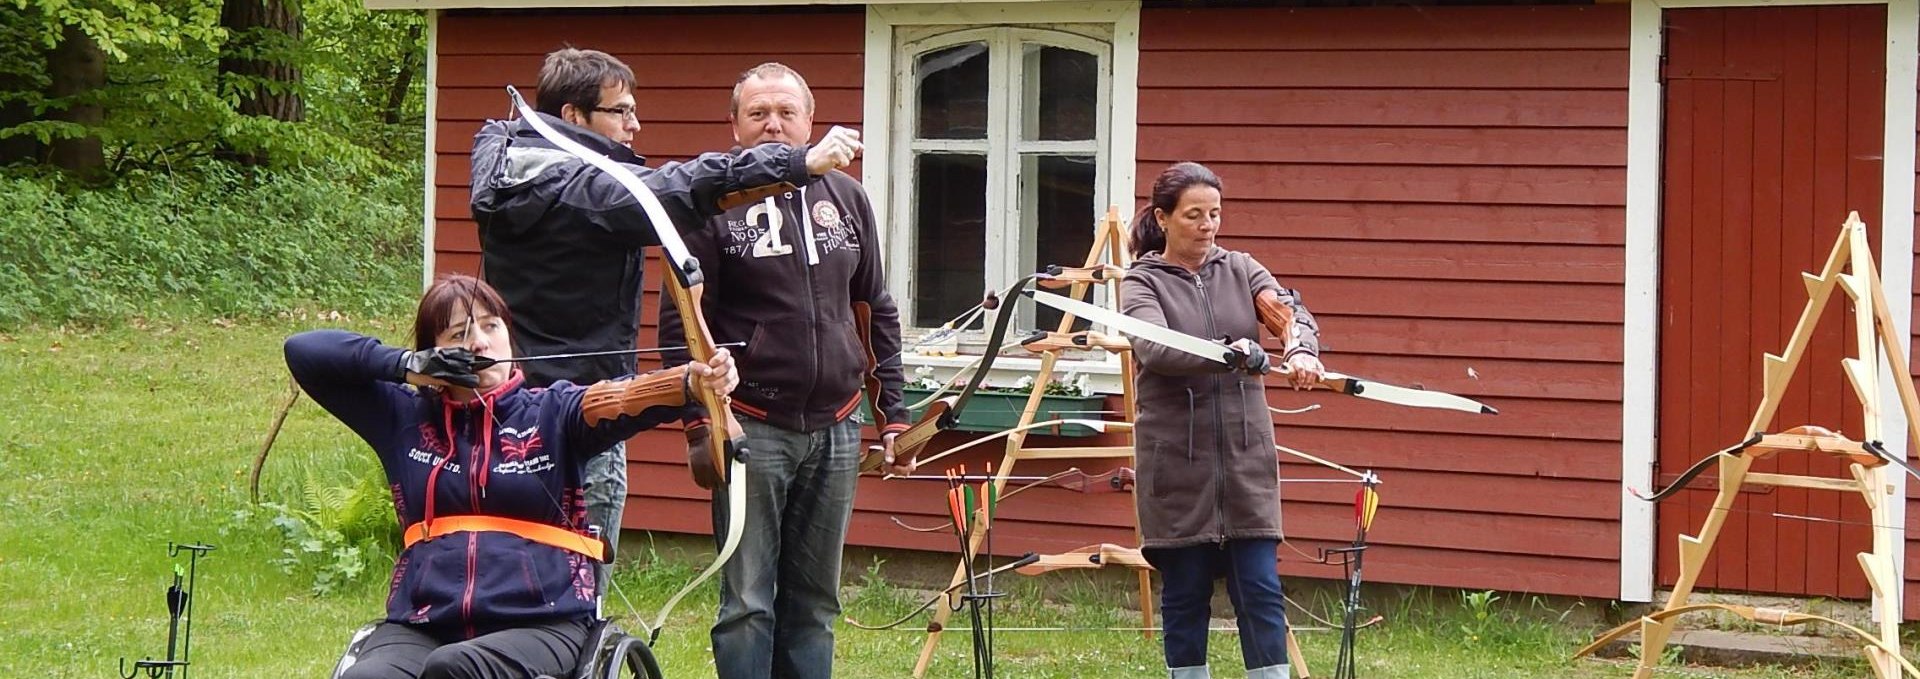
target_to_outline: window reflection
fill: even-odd
[[[912,326],[936,327],[980,302],[985,274],[985,252],[987,160],[984,155],[924,153],[916,157],[915,228],[915,270],[912,286],[914,302]]]
[[[1022,262],[1027,273],[1050,264],[1073,266],[1083,263],[1092,244],[1096,217],[1094,199],[1097,170],[1095,157],[1026,154],[1022,157],[1023,217],[1033,238],[1033,260]],[[1034,316],[1037,328],[1050,330],[1058,327],[1062,313],[1047,306],[1038,310]],[[1087,327],[1083,321],[1076,329]]]
[[[1082,51],[1027,42],[1023,47],[1023,69],[1027,76],[1026,96],[1023,105],[1022,138],[1029,141],[1086,140],[1095,139],[1098,119],[1098,56]]]
[[[987,137],[989,53],[986,44],[977,42],[958,45],[923,54],[916,61],[915,70],[918,86],[918,123],[916,135],[924,139],[983,139]]]

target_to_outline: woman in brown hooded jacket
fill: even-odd
[[[1151,201],[1132,222],[1130,247],[1136,259],[1120,288],[1123,313],[1190,335],[1229,342],[1239,360],[1230,367],[1145,341],[1132,343],[1137,370],[1136,458],[1141,497],[1136,501],[1145,557],[1162,575],[1163,641],[1169,675],[1175,679],[1207,679],[1206,642],[1214,580],[1224,579],[1237,616],[1242,653],[1250,679],[1288,679],[1283,598],[1275,561],[1280,537],[1277,459],[1262,377],[1271,361],[1258,341],[1262,324],[1281,336],[1288,380],[1299,389],[1319,380],[1318,327],[1295,293],[1281,286],[1267,270],[1246,253],[1222,249],[1213,243],[1220,227],[1221,180],[1196,162],[1169,166],[1154,182]]]

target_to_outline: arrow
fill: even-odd
[[[681,350],[687,350],[688,346],[681,345],[632,349],[556,354],[524,357],[498,358],[475,356],[473,362],[473,370],[481,370],[499,363],[521,363],[582,358],[603,356],[626,355]],[[746,342],[715,343],[714,348],[729,347],[746,347]]]

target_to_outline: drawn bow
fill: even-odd
[[[1241,358],[1235,350],[1222,344],[1183,333],[1103,307],[1044,291],[1026,290],[1026,294],[1037,302],[1112,328],[1127,335],[1143,339],[1223,365],[1236,365]],[[1318,385],[1343,394],[1402,406],[1448,409],[1481,414],[1498,414],[1495,409],[1473,400],[1446,393],[1408,388],[1326,371]]]
[[[630,169],[559,134],[529,106],[513,86],[506,87],[516,111],[527,124],[550,143],[611,176],[634,197],[644,211],[660,242],[668,272],[665,288],[681,318],[687,347],[693,361],[709,361],[718,350],[713,341],[700,304],[705,282],[699,263],[688,251],[668,211],[653,192]],[[656,639],[670,612],[683,598],[720,570],[736,551],[743,533],[745,513],[746,438],[731,410],[730,398],[715,392],[695,380],[693,389],[711,421],[712,432],[706,437],[709,457],[727,487],[728,508],[727,531],[720,551],[710,566],[670,598],[649,627],[650,643]]]

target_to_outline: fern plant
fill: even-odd
[[[312,589],[316,594],[325,595],[380,568],[370,568],[373,564],[390,565],[400,545],[400,531],[388,491],[378,475],[366,475],[353,485],[328,485],[310,470],[301,482],[298,493],[299,507],[274,502],[262,504],[275,513],[270,523],[281,532],[287,543],[272,562],[287,574],[305,573],[313,579]]]

